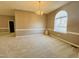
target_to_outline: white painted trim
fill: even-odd
[[[22,31],[33,30],[45,30],[43,29],[16,29],[16,31]]]
[[[55,32],[57,31],[53,31],[55,30],[49,28],[48,30],[51,31]],[[56,32],[59,33],[66,34],[68,32]]]
[[[79,35],[79,33],[73,32],[66,32],[68,33],[76,35]]]
[[[9,29],[5,27],[1,28],[0,29]]]
[[[56,36],[52,34],[49,35],[52,36],[52,37],[60,40],[67,43],[77,47],[79,47],[79,45],[73,43],[63,39]]]
[[[69,31],[65,33],[67,33],[77,35],[79,35],[79,33],[75,32],[71,32]],[[50,29],[47,30],[53,31],[53,29],[48,28]],[[59,33],[61,33],[60,31]],[[64,32],[63,34],[65,34]],[[54,31],[54,32],[55,32],[56,31]]]

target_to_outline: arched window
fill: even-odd
[[[67,31],[67,26],[68,14],[65,10],[61,10],[63,11],[60,11],[56,14],[54,24],[54,31],[57,32],[66,33]]]

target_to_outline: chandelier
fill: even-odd
[[[38,15],[43,15],[44,13],[41,9],[41,2],[39,0],[38,4],[38,8],[39,7],[37,11],[35,13]]]

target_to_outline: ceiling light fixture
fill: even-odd
[[[37,15],[43,15],[44,13],[41,9],[41,2],[39,0],[38,4],[39,8],[36,12]]]

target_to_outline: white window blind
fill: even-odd
[[[54,30],[55,32],[59,32],[66,33],[67,31],[67,25],[68,15],[66,11],[62,10],[63,11],[60,11],[56,14],[54,24]]]

